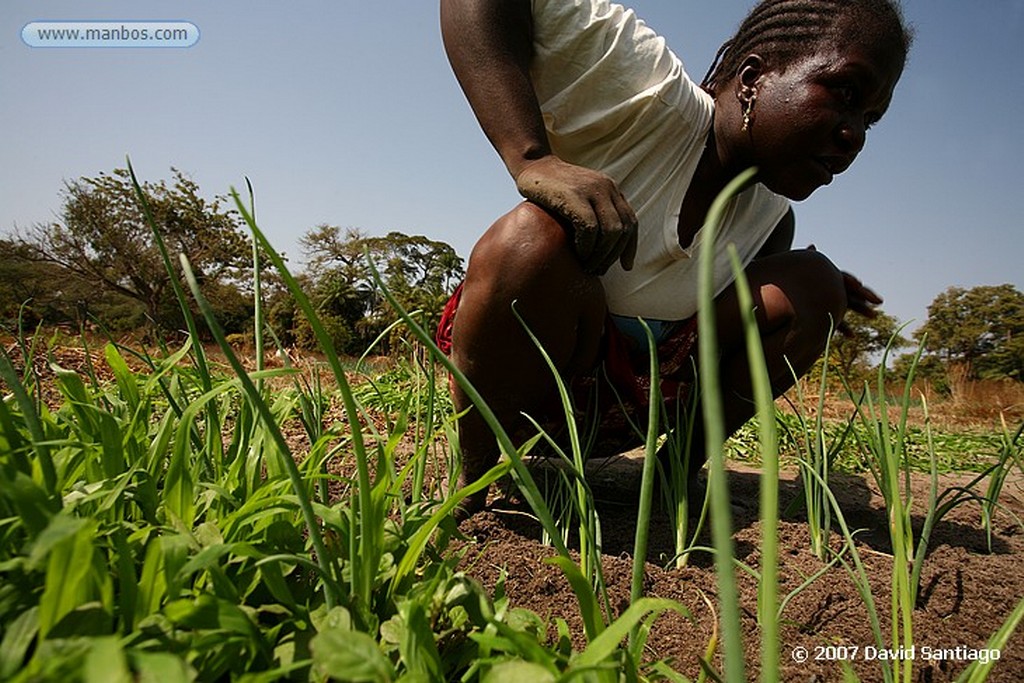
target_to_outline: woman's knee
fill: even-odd
[[[497,288],[527,288],[542,277],[578,277],[584,274],[573,256],[570,243],[562,226],[547,212],[528,202],[523,202],[492,225],[476,244],[471,254],[467,269],[467,286],[486,282]]]
[[[790,252],[796,261],[796,284],[792,288],[792,296],[798,300],[798,304],[805,313],[820,316],[827,316],[833,325],[837,325],[845,315],[847,307],[847,298],[842,273],[829,258],[820,252],[812,249]]]
[[[754,262],[748,269],[748,277],[756,299],[757,313],[762,328],[769,331],[783,327],[809,332],[818,338],[842,319],[846,311],[846,295],[841,272],[825,255],[814,250],[797,250],[774,255]]]
[[[464,288],[453,331],[456,357],[482,359],[498,355],[507,358],[514,356],[521,362],[534,345],[522,329],[524,322],[544,346],[560,369],[572,371],[594,363],[605,313],[603,289],[598,279],[584,272],[561,225],[545,211],[529,203],[523,203],[497,221],[478,242],[470,259]]]

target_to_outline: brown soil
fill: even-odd
[[[1002,511],[994,521],[991,553],[976,504],[966,504],[953,510],[935,527],[923,569],[919,602],[913,616],[913,681],[954,681],[970,662],[961,660],[966,648],[981,650],[1024,595],[1024,575],[1019,568],[1024,555],[1024,531],[1010,514]],[[859,646],[859,650],[851,664],[862,681],[883,681],[879,660],[869,661],[867,647],[875,645],[865,605],[848,573],[841,566],[832,568],[789,601],[782,614],[781,641],[782,681],[842,681],[842,669],[826,646]],[[575,633],[583,634],[575,596],[558,568],[543,562],[554,550],[539,543],[539,528],[512,497],[498,496],[487,509],[462,523],[461,530],[479,545],[479,552],[469,552],[464,566],[488,588],[493,588],[503,571],[511,603],[548,617],[566,618]],[[715,629],[715,616],[704,597],[717,607],[717,589],[713,560],[707,552],[694,554],[685,568],[663,569],[673,552],[672,530],[666,515],[655,506],[645,584],[646,595],[675,599],[690,609],[692,620],[668,612],[655,623],[648,644],[650,659],[670,658],[677,669],[693,679],[699,674],[698,656],[705,651]],[[604,544],[604,574],[614,610],[628,606],[636,507],[639,484],[640,461],[635,453],[618,458],[592,481],[599,504]],[[851,529],[862,529],[855,539],[869,576],[885,642],[889,641],[891,554],[884,503],[871,477],[833,475],[832,486]],[[760,479],[758,470],[731,465],[729,474],[737,559],[758,569],[761,526],[757,509]],[[784,516],[779,526],[780,597],[787,594],[824,567],[810,549],[806,521],[799,512]],[[757,584],[747,573],[738,573],[748,681],[759,679],[759,633],[756,621]],[[1018,630],[1002,650],[989,681],[1024,681],[1024,629]],[[1000,501],[1019,518],[1024,518],[1024,489],[1019,476],[1005,486]],[[800,492],[795,472],[787,471],[780,479],[780,503],[783,510]],[[928,478],[918,474],[911,479],[914,501],[927,501]],[[969,476],[943,477],[940,488],[968,483]],[[961,652],[939,660],[935,650],[960,647]],[[913,521],[918,530],[923,521],[918,503]],[[808,652],[808,661],[796,662],[800,652]],[[720,671],[720,649],[712,665]],[[706,532],[700,544],[711,545]]]

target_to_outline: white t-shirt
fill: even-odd
[[[638,251],[633,269],[625,272],[617,262],[602,278],[611,314],[663,320],[683,320],[697,311],[697,253],[703,228],[685,250],[679,243],[678,222],[682,203],[711,129],[714,100],[688,77],[680,60],[633,11],[603,0],[533,0],[534,48],[531,75],[554,154],[569,162],[601,171],[615,179],[639,219]],[[749,263],[788,209],[789,201],[757,183],[738,195],[730,204],[716,240],[715,271],[716,295],[733,281],[726,245],[735,244],[742,263]]]

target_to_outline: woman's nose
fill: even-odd
[[[866,126],[863,120],[855,114],[844,119],[839,125],[837,132],[838,141],[841,148],[844,152],[856,154],[862,150],[866,141]]]

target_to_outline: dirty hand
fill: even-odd
[[[528,163],[515,177],[517,188],[522,196],[569,221],[573,228],[576,253],[588,273],[603,274],[617,259],[626,270],[632,268],[637,246],[637,217],[611,178],[602,173],[564,162],[551,154]]]

